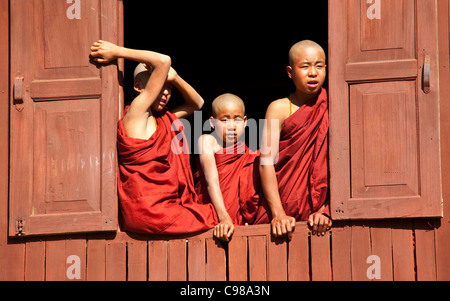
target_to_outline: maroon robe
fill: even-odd
[[[232,220],[235,225],[243,225],[246,223],[252,224],[255,222],[256,214],[260,201],[260,196],[262,193],[259,174],[259,151],[252,153],[244,142],[240,141],[232,146],[221,150],[215,154],[216,163],[219,179],[219,183],[223,198],[225,207]],[[196,185],[196,191],[199,197],[199,201],[205,204],[211,203],[204,174],[200,164],[198,164],[198,170],[194,177]]]
[[[155,115],[157,126],[156,132],[147,140],[131,138],[127,137],[122,120],[119,121],[118,132],[119,168],[120,173],[118,184],[119,197],[122,216],[122,229],[128,232],[158,234],[179,234],[196,232],[212,228],[218,221],[212,204],[199,204],[196,196],[190,164],[189,153],[184,142],[186,142],[181,121],[177,119],[175,115],[166,110]]]
[[[306,221],[311,213],[317,212],[322,206],[326,204],[324,213],[329,215],[328,194],[328,128],[329,124],[328,115],[328,100],[326,91],[323,87],[318,97],[313,99],[301,107],[291,116],[285,120],[280,133],[279,154],[275,167],[282,204],[287,215],[295,217],[297,221]]]

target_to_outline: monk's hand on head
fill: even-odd
[[[272,229],[272,233],[275,237],[279,238],[280,237],[286,236],[289,241],[292,239],[292,233],[294,232],[295,228],[295,224],[296,222],[294,217],[286,216],[288,215],[282,215],[284,216],[274,217],[271,222]]]
[[[231,219],[227,219],[223,221],[222,221],[214,227],[213,233],[214,237],[220,240],[227,242],[229,242],[234,232],[234,225]]]
[[[324,236],[327,231],[331,229],[332,224],[332,220],[326,215],[320,212],[317,212],[310,215],[308,221],[308,227],[309,225],[311,232],[312,230],[312,235],[323,236]]]

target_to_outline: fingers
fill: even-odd
[[[332,223],[331,219],[325,215],[320,213],[316,214],[311,214],[308,220],[308,224],[310,227],[313,235],[324,236],[327,231],[331,229]]]
[[[234,226],[233,224],[221,223],[214,227],[213,234],[216,238],[226,242],[229,242],[234,232]]]
[[[272,220],[272,233],[276,238],[286,236],[290,241],[292,238],[292,234],[295,228],[295,218],[291,217],[287,217],[285,218]]]

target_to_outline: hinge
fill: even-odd
[[[16,232],[16,236],[21,236],[25,234],[25,232],[23,230],[24,224],[24,220],[23,218],[19,218],[16,222],[17,229]]]

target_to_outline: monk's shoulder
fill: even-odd
[[[217,141],[216,137],[210,134],[205,134],[201,136],[199,140],[199,146],[201,147],[202,151],[202,153],[210,154],[214,154],[220,147]]]
[[[266,112],[266,117],[269,119],[278,119],[283,120],[289,117],[290,107],[290,103],[288,98],[280,98],[282,99],[278,99],[271,102]]]

